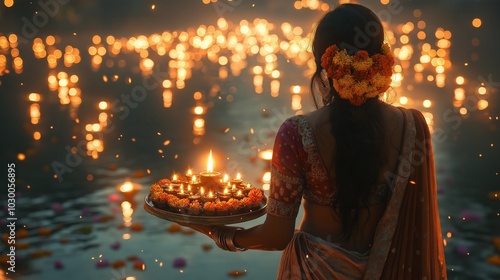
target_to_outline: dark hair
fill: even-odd
[[[334,137],[336,146],[333,167],[329,172],[335,183],[335,196],[332,206],[340,216],[343,225],[342,232],[343,237],[349,237],[354,227],[358,225],[360,209],[368,206],[368,198],[370,193],[378,183],[380,170],[384,165],[386,159],[382,153],[384,132],[381,123],[381,115],[382,103],[376,98],[369,98],[361,106],[352,106],[348,100],[340,98],[329,79],[330,88],[334,98],[330,106],[330,112],[331,130]],[[349,54],[353,55],[359,50],[366,50],[370,56],[382,52],[381,48],[384,40],[383,26],[377,16],[369,9],[363,6],[355,4],[342,4],[325,15],[318,23],[312,44],[312,48],[317,68],[311,80],[311,90],[316,107],[319,107],[314,93],[315,81],[320,78],[321,66],[321,58],[327,48],[335,44],[341,49],[346,49]]]

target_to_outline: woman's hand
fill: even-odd
[[[242,248],[262,250],[283,250],[292,238],[294,233],[295,223],[295,219],[284,218],[272,215],[267,215],[265,223],[245,230],[238,230],[234,236],[233,241],[237,248]],[[230,226],[212,225],[201,225],[178,222],[179,225],[188,227],[205,235],[217,242],[218,237],[213,234],[222,230],[229,230],[226,228],[235,228]]]

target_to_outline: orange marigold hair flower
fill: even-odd
[[[328,77],[333,80],[333,86],[341,98],[348,100],[353,105],[357,106],[361,105],[369,98],[373,98],[378,96],[389,88],[392,81],[392,68],[394,64],[394,59],[391,54],[389,45],[385,42],[381,48],[382,52],[371,56],[364,50],[357,51],[354,55],[349,55],[345,49],[340,50],[335,44],[327,48],[321,59],[321,66]]]

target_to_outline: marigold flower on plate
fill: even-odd
[[[159,193],[163,192],[163,190],[160,185],[159,185],[156,183],[155,183],[151,185],[150,189],[150,193],[161,192]]]
[[[207,211],[216,211],[216,204],[212,202],[207,202],[205,203],[204,204],[203,209]]]
[[[177,207],[181,208],[185,208],[189,206],[190,202],[190,200],[186,198],[182,198],[184,199],[179,199],[177,205]]]
[[[157,184],[162,185],[167,185],[171,183],[171,182],[170,180],[166,178],[163,178],[159,180]]]
[[[194,201],[189,204],[189,208],[193,209],[194,210],[201,210],[202,208],[201,203],[200,205],[199,201],[195,201],[197,200]]]

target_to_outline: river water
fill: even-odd
[[[197,25],[157,32],[158,38],[147,32],[121,37],[84,29],[76,35],[41,34],[25,45],[3,33],[8,47],[2,46],[2,54],[9,63],[0,76],[3,136],[0,141],[4,163],[15,162],[16,272],[8,272],[7,258],[2,259],[0,279],[225,279],[237,271],[248,279],[274,279],[281,253],[253,251],[235,254],[221,251],[206,237],[185,229],[178,230],[172,223],[152,216],[143,209],[143,202],[151,184],[157,180],[189,169],[204,170],[209,149],[214,151],[215,169],[232,175],[241,171],[245,180],[265,189],[269,162],[261,153],[271,150],[278,125],[290,116],[315,110],[308,93],[307,62],[307,34],[309,15],[302,24],[305,31],[295,40],[289,38],[277,15],[275,29],[267,21],[248,19],[249,23],[228,23],[211,21],[202,27]],[[500,177],[498,85],[494,82],[500,74],[491,69],[491,61],[462,58],[463,49],[453,47],[461,44],[460,23],[443,30],[443,40],[448,28],[456,38],[451,48],[444,46],[444,61],[449,60],[454,65],[443,68],[448,82],[441,87],[433,67],[424,63],[422,73],[404,67],[402,83],[396,85],[395,106],[405,102],[399,97],[407,97],[406,106],[425,111],[434,132],[434,145],[439,193],[438,197],[449,279],[500,279],[500,267],[491,257],[499,255],[500,221],[499,189]],[[426,20],[428,37],[438,31],[432,17],[416,17],[413,6],[391,24],[398,39],[405,33],[402,27],[410,18],[415,30],[407,32],[416,36],[419,20]],[[412,38],[416,42],[405,44],[396,41],[394,48],[412,45],[416,54],[411,59],[400,54],[401,65],[418,60],[423,43],[436,41]],[[203,48],[203,40],[217,29],[228,42],[206,43],[210,46],[220,45],[219,50]],[[2,191],[2,232],[6,241],[9,209],[6,191]],[[129,180],[139,188],[128,196],[118,188]],[[239,24],[240,32],[234,36],[240,47],[230,42],[230,30]],[[62,53],[56,65],[51,67],[49,55],[57,56],[57,49]],[[263,217],[240,225],[247,227],[263,223]],[[2,242],[1,252],[3,258],[12,250]],[[297,43],[297,52],[279,42]],[[22,66],[12,64],[17,56],[22,57]],[[253,44],[261,44],[257,54],[250,49]],[[187,38],[200,37],[199,43],[183,38],[183,30]],[[454,82],[458,75],[466,81],[463,85]],[[236,10],[230,17],[244,17]],[[478,94],[482,85],[487,94]],[[457,88],[464,89],[464,99]]]

